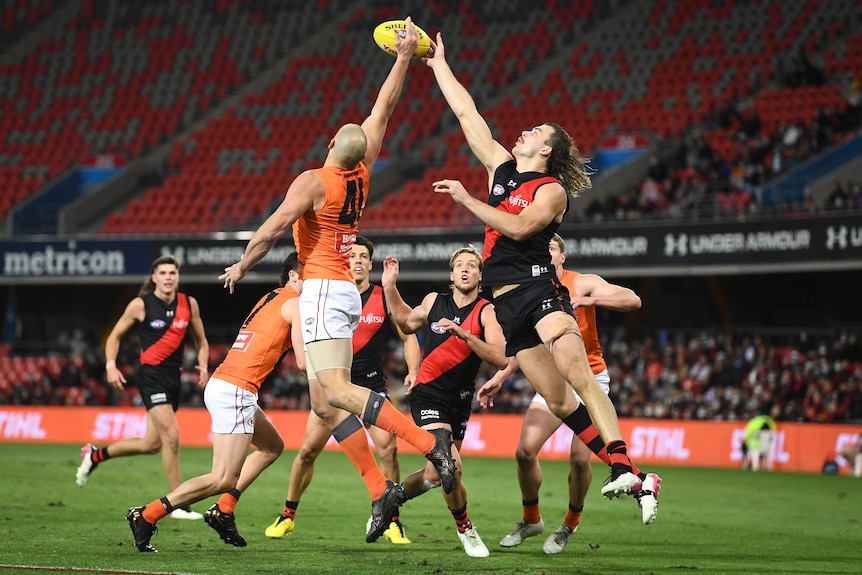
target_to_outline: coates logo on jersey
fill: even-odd
[[[442,334],[446,332],[446,329],[437,322],[433,322],[430,326],[431,331],[437,334]]]
[[[156,329],[163,329],[167,324],[164,320],[160,319],[154,319],[149,324],[151,328]]]
[[[185,329],[188,325],[189,324],[188,320],[184,319],[177,319],[172,322],[172,327],[175,329]]]
[[[500,196],[504,194],[505,193],[505,189],[503,185],[501,184],[495,184],[492,190],[492,194],[496,196]]]

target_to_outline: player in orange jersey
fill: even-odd
[[[149,542],[158,521],[180,506],[186,506],[220,492],[222,497],[204,515],[205,522],[218,532],[224,543],[245,547],[246,542],[236,529],[233,511],[240,495],[258,475],[279,457],[284,447],[282,437],[258,404],[258,393],[261,385],[289,349],[293,348],[299,369],[305,369],[299,312],[299,295],[302,289],[297,255],[294,251],[284,261],[278,287],[262,297],[247,316],[224,360],[215,371],[206,386],[204,396],[206,406],[212,418],[213,464],[211,473],[187,480],[165,496],[144,506],[130,508],[126,516],[134,536],[136,547],[142,552],[156,552]],[[249,456],[248,451],[253,443],[256,449]]]
[[[555,233],[549,245],[552,264],[560,281],[569,291],[593,374],[604,392],[608,394],[610,381],[598,336],[595,314],[595,306],[618,311],[632,311],[641,307],[641,300],[632,289],[609,283],[596,274],[582,274],[562,268],[566,258],[564,239]],[[524,514],[516,529],[501,540],[500,545],[504,547],[516,547],[526,538],[539,534],[545,529],[539,510],[539,491],[542,481],[542,474],[537,455],[544,444],[562,424],[561,420],[551,412],[542,396],[536,393],[526,412],[516,453]],[[571,443],[569,485],[569,508],[564,521],[546,540],[543,549],[546,554],[558,554],[564,549],[572,534],[578,527],[586,496],[592,477],[590,462],[591,450],[577,434],[573,434]],[[500,371],[479,390],[480,402],[485,408],[493,405],[493,397],[499,390],[502,384],[517,368],[517,362],[512,361],[506,369]],[[633,492],[643,507],[645,523],[652,523],[655,517],[655,494],[645,494],[644,487]],[[657,495],[660,477],[645,478],[656,482],[655,491]]]
[[[404,386],[412,387],[419,369],[421,353],[417,337],[413,334],[407,335],[399,329],[386,303],[381,285],[371,284],[369,275],[372,268],[374,244],[362,235],[358,235],[351,251],[352,272],[362,300],[362,317],[352,339],[353,355],[350,380],[357,385],[368,388],[382,397],[388,397],[388,381],[383,371],[384,351],[396,335],[401,340],[408,372],[404,379]],[[331,428],[312,411],[308,419],[302,444],[292,464],[286,498],[282,512],[265,531],[266,537],[279,538],[294,531],[297,511],[302,495],[313,480],[315,461],[326,445],[332,433]],[[394,482],[400,482],[400,470],[395,436],[378,427],[370,426],[369,431],[384,475]],[[382,536],[396,544],[410,544],[396,513]]]
[[[409,63],[418,43],[418,34],[408,17],[405,36],[396,38],[397,58],[381,88],[369,117],[360,125],[348,124],[341,127],[331,141],[323,168],[303,172],[290,185],[282,203],[254,234],[240,261],[227,268],[220,278],[230,291],[291,226],[300,261],[300,274],[305,284],[300,306],[312,408],[330,427],[335,438],[363,477],[372,500],[372,520],[365,540],[372,543],[387,529],[396,510],[406,499],[403,488],[385,477],[378,467],[367,441],[362,421],[379,427],[407,441],[432,462],[440,474],[444,491],[451,492],[455,481],[455,464],[450,453],[451,433],[444,429],[429,431],[419,428],[386,400],[370,390],[351,384],[352,338],[361,314],[361,299],[350,269],[349,259],[367,197],[370,174],[380,151],[388,122],[398,100]]]
[[[161,452],[162,465],[170,489],[175,489],[181,482],[179,457],[180,431],[175,413],[178,407],[181,388],[181,366],[187,332],[191,331],[196,343],[200,388],[206,384],[208,377],[209,344],[206,338],[197,300],[178,291],[180,280],[180,263],[173,255],[163,255],[152,263],[150,277],[144,282],[137,297],[131,300],[108,336],[105,344],[106,368],[106,380],[114,389],[123,390],[126,379],[116,364],[121,340],[135,326],[141,348],[140,363],[136,379],[142,401],[147,410],[147,427],[144,437],[128,437],[101,448],[89,443],[81,449],[82,461],[76,472],[76,483],[82,487],[86,485],[90,475],[101,462],[114,458]],[[201,519],[202,515],[188,508],[177,507],[171,516],[178,519]]]

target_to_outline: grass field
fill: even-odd
[[[665,574],[856,574],[862,572],[862,481],[849,477],[681,468],[656,468],[664,479],[657,522],[647,528],[640,523],[640,512],[631,498],[604,501],[598,489],[607,472],[600,466],[594,467],[594,480],[580,527],[561,556],[544,556],[541,548],[545,537],[561,522],[566,508],[565,463],[545,462],[541,504],[547,531],[514,549],[502,549],[497,543],[522,516],[513,460],[469,458],[465,463],[470,516],[491,552],[490,558],[472,559],[463,552],[451,518],[437,489],[405,504],[401,515],[412,545],[395,547],[383,538],[374,544],[364,543],[364,530],[370,507],[364,484],[344,454],[324,453],[318,461],[315,478],[298,509],[297,531],[281,540],[268,540],[262,532],[282,509],[293,452],[287,452],[244,494],[237,509],[237,525],[250,544],[245,548],[228,547],[203,521],[162,520],[152,541],[159,554],[142,554],[135,549],[124,515],[129,506],[144,504],[166,493],[158,456],[142,456],[110,461],[100,466],[84,489],[77,487],[73,479],[79,460],[77,447],[0,443],[0,481],[7,498],[0,515],[0,575],[40,572],[236,574],[482,574]],[[211,450],[184,449],[182,456],[184,478],[210,471]],[[424,459],[410,454],[400,459],[404,475],[424,464]],[[202,513],[215,499],[193,506]]]

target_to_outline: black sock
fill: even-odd
[[[167,498],[167,496],[160,498],[160,501],[164,507],[167,513],[170,514],[174,509],[174,508]]]

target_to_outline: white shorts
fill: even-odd
[[[605,394],[609,394],[609,388],[610,378],[607,370],[606,369],[597,374],[593,374],[600,387]],[[547,406],[546,399],[536,392],[531,401]],[[584,403],[583,401],[574,389],[572,389],[573,395],[577,398],[580,403]]]
[[[212,432],[222,434],[254,434],[255,415],[259,407],[257,401],[258,395],[245,389],[217,378],[210,378],[204,390],[204,401],[212,420]]]
[[[358,325],[362,307],[361,298],[355,283],[350,281],[313,278],[305,280],[299,301],[303,340],[306,344],[313,341],[344,338],[351,339]]]

